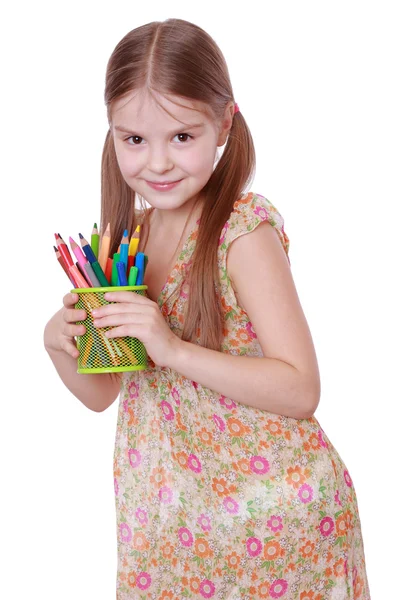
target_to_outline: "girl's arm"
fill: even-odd
[[[75,397],[79,399],[87,408],[97,412],[103,411],[113,403],[119,394],[120,386],[120,377],[109,374],[77,374],[77,351],[73,336],[83,333],[75,323],[82,318],[81,312],[72,308],[77,299],[68,293],[64,300],[65,307],[56,313],[46,325],[44,333],[44,345],[62,381]],[[70,338],[65,333],[69,331],[71,334]]]
[[[241,403],[274,413],[298,419],[310,418],[318,406],[320,395],[320,382],[319,371],[311,334],[301,307],[285,252],[275,230],[268,222],[264,222],[251,232],[232,241],[228,254],[227,269],[241,306],[246,312],[252,324],[263,351],[263,357],[253,357],[232,355],[208,349],[192,343],[179,340],[167,366],[196,382]]]

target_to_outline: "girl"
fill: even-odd
[[[356,495],[348,469],[314,416],[320,397],[319,371],[310,332],[295,289],[288,256],[289,242],[281,215],[270,201],[258,193],[245,191],[254,174],[255,158],[252,137],[234,97],[225,60],[215,42],[200,27],[177,18],[147,24],[128,33],[115,48],[107,65],[105,96],[109,123],[102,159],[102,229],[110,221],[114,238],[109,253],[115,253],[127,223],[131,233],[141,224],[140,250],[150,256],[146,272],[147,298],[127,291],[107,294],[114,303],[93,311],[96,327],[111,326],[110,337],[131,336],[143,341],[151,361],[147,370],[118,375],[77,375],[76,366],[77,351],[74,336],[83,334],[85,313],[74,308],[78,295],[66,294],[63,307],[45,326],[45,346],[63,382],[90,410],[103,411],[120,395],[114,462],[118,547],[117,599],[173,600],[184,598],[319,600],[370,599]],[[218,161],[218,148],[227,145]]]

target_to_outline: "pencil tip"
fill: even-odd
[[[98,229],[97,228],[97,223],[94,223],[94,228]]]
[[[80,233],[79,232],[79,236],[82,240],[83,239],[83,235]]]
[[[124,232],[123,236],[125,237],[128,236],[128,229],[125,229]]]

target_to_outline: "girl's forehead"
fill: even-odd
[[[151,119],[170,121],[177,121],[185,123],[198,122],[199,120],[206,121],[210,119],[209,111],[204,103],[190,99],[172,95],[163,95],[153,92],[154,96],[146,91],[135,91],[127,94],[113,102],[110,112],[110,115],[113,122],[120,119],[129,119],[135,121],[141,121]]]

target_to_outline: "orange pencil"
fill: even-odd
[[[109,258],[110,245],[111,239],[110,227],[110,223],[108,223],[107,227],[102,237],[100,246],[99,253],[98,261],[103,271],[105,271],[107,263],[107,259]]]

